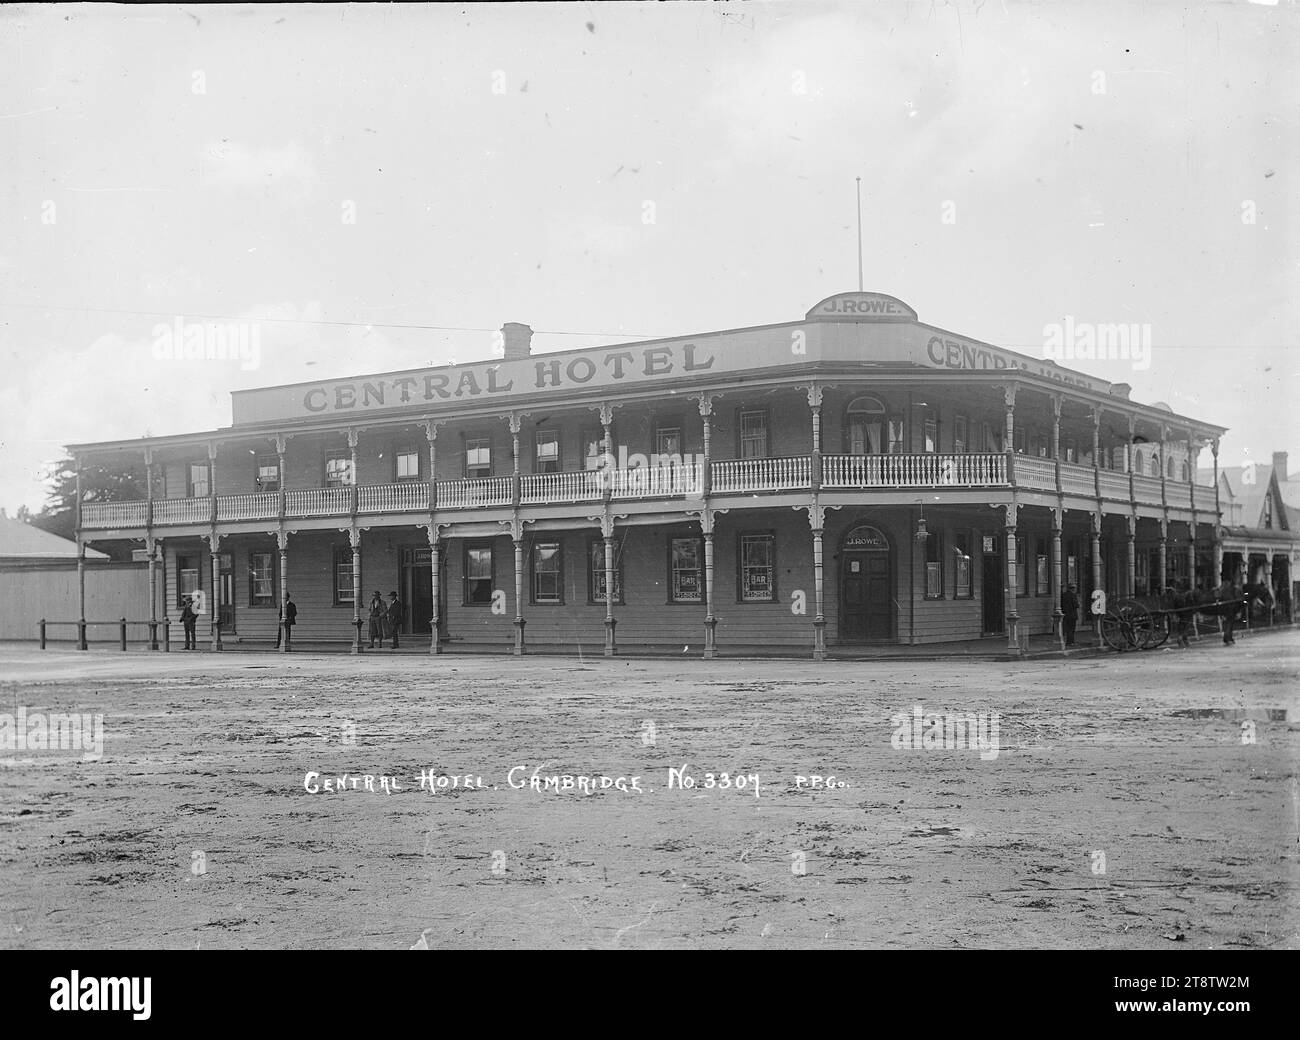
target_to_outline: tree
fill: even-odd
[[[76,462],[70,456],[51,465],[45,479],[49,487],[47,501],[40,514],[30,520],[34,526],[68,539],[75,538],[75,513],[77,478]],[[139,501],[147,496],[143,465],[130,465],[113,467],[87,462],[82,468],[82,488],[83,502]]]

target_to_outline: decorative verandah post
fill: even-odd
[[[426,420],[423,424],[428,445],[428,496],[429,518],[427,529],[430,552],[431,574],[431,636],[429,653],[435,655],[441,653],[440,629],[441,621],[441,544],[436,516],[437,506],[436,453],[437,431],[443,420]]]
[[[1017,608],[1017,550],[1016,541],[1018,504],[1014,502],[1003,503],[1006,546],[1006,582],[1007,590],[1006,599],[1007,647],[1011,650],[1019,651],[1019,616]]]

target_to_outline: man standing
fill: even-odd
[[[281,623],[277,633],[276,649],[280,648],[283,637],[285,652],[291,651],[291,643],[292,627],[296,622],[297,609],[290,596],[286,594],[284,603],[280,613],[281,617]]]
[[[399,630],[404,620],[403,608],[398,598],[396,591],[392,591],[385,616],[385,624],[388,634],[392,640],[392,648],[397,650]]]
[[[1063,617],[1063,633],[1066,647],[1075,645],[1075,636],[1078,616],[1079,602],[1075,584],[1070,584],[1061,599],[1061,606]]]
[[[1235,645],[1234,631],[1238,616],[1243,607],[1244,595],[1244,590],[1239,578],[1235,574],[1231,583],[1225,583],[1220,589],[1220,597],[1224,604],[1224,613],[1225,621],[1223,641],[1225,645]]]
[[[181,618],[184,632],[185,650],[197,649],[196,632],[197,616],[193,608],[191,598],[187,596],[184,600]]]

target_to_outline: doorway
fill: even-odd
[[[234,568],[233,553],[218,553],[218,611],[219,623],[223,633],[236,633],[235,620]]]
[[[1002,634],[1005,630],[1003,574],[1002,555],[999,549],[999,536],[982,534],[982,625],[984,633],[990,635]]]
[[[429,635],[433,613],[432,574],[431,550],[427,548],[413,548],[402,550],[401,596],[407,607],[404,633],[415,636]],[[440,600],[445,608],[440,613],[439,638],[446,638],[445,559],[443,560],[440,575]]]
[[[839,639],[845,642],[888,642],[895,638],[895,607],[892,578],[892,554],[888,541],[878,529],[864,525],[852,529],[843,539],[840,556],[840,604]]]

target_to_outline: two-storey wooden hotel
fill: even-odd
[[[368,645],[363,625],[371,594],[396,592],[406,606],[405,635],[431,651],[470,649],[686,647],[707,657],[764,647],[825,656],[839,649],[999,637],[1017,648],[1021,633],[1053,633],[1064,588],[1075,583],[1085,606],[1095,588],[1120,597],[1169,584],[1216,582],[1222,566],[1217,488],[1194,483],[1197,456],[1224,428],[1129,400],[1129,388],[924,324],[909,306],[890,296],[852,291],[822,300],[799,321],[584,350],[532,355],[527,325],[505,324],[503,356],[489,361],[235,392],[231,427],[208,432],[70,447],[79,464],[146,466],[148,498],[133,502],[85,502],[78,518],[78,540],[141,539],[150,559],[151,617],[176,619],[184,596],[202,589],[212,610],[203,631],[212,644],[275,642],[280,605],[288,592],[298,607],[295,642]]]

